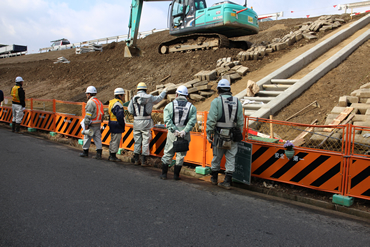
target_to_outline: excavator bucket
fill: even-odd
[[[131,47],[125,46],[124,55],[124,57],[137,57],[142,56],[142,53],[140,49],[136,47]]]

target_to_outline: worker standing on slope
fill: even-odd
[[[22,121],[24,115],[25,105],[25,93],[22,86],[24,81],[22,77],[18,76],[17,78],[16,76],[15,83],[16,83],[11,90],[12,102],[12,112],[13,116],[12,121],[12,132],[16,132],[19,133],[20,129],[20,125]]]
[[[229,80],[221,79],[218,83],[217,89],[219,96],[212,101],[207,120],[206,127],[207,139],[213,144],[213,158],[211,162],[211,183],[226,189],[230,189],[233,171],[235,171],[235,158],[238,148],[237,143],[242,140],[243,117],[242,106],[238,98],[232,96]],[[222,183],[218,183],[218,175],[220,168],[220,164],[224,154],[226,159],[225,168],[226,168],[225,175],[225,179]]]
[[[90,129],[94,132],[92,136],[84,135],[83,148],[83,153],[80,153],[80,157],[88,157],[89,148],[91,143],[91,139],[93,139],[96,147],[96,156],[92,157],[96,159],[101,159],[102,151],[101,130],[100,132],[101,127],[101,123],[103,120],[104,111],[102,102],[96,98],[97,91],[94,86],[89,86],[86,91],[86,96],[88,100],[85,109],[86,113],[83,122],[84,120],[85,129]]]
[[[185,151],[177,152],[174,146],[174,142],[180,138],[186,139],[188,145],[190,141],[190,132],[195,125],[197,120],[197,111],[195,107],[191,103],[187,101],[188,91],[186,87],[182,85],[177,88],[176,93],[176,98],[164,108],[164,122],[168,130],[166,143],[162,159],[162,174],[160,178],[165,180],[167,177],[168,168],[176,152],[176,164],[174,168],[174,179],[179,181],[180,177],[179,175],[187,152]]]
[[[128,107],[128,111],[134,116],[133,130],[134,142],[135,140],[134,149],[134,155],[135,165],[140,165],[139,156],[141,151],[141,165],[145,167],[147,158],[149,155],[149,146],[152,135],[151,134],[151,129],[154,125],[151,116],[153,105],[163,100],[166,94],[166,89],[163,90],[159,96],[155,96],[147,94],[147,87],[144,82],[140,82],[137,87],[138,92],[131,100]]]
[[[119,148],[120,142],[122,137],[122,133],[125,132],[125,128],[124,113],[123,104],[125,93],[124,89],[120,88],[116,88],[114,91],[115,98],[109,101],[109,125],[111,136],[109,147],[109,156],[108,160],[115,162],[122,161],[115,156]]]

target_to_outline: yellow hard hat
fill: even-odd
[[[144,82],[140,82],[137,87],[138,90],[146,90],[147,88],[146,84]]]

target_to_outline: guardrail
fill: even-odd
[[[252,156],[251,176],[317,190],[370,200],[370,146],[367,135],[370,139],[370,127],[355,126],[351,124],[341,125],[310,125],[267,119],[250,117],[246,116],[244,120],[243,136],[245,142],[252,143]],[[60,134],[77,138],[82,138],[80,122],[85,114],[85,107],[86,103],[39,99],[27,99],[25,114],[21,124],[22,126],[55,132]],[[191,132],[191,141],[185,162],[191,163],[205,167],[210,165],[213,155],[210,143],[207,140],[205,132],[208,112],[197,112],[197,118],[198,122]],[[150,143],[150,155],[162,157],[168,131],[164,128],[154,127],[152,131],[152,139]],[[125,110],[126,128],[120,144],[120,148],[133,151],[134,147],[133,130],[133,116]],[[11,97],[6,97],[7,101],[0,109],[0,121],[10,123],[12,119]],[[109,145],[110,140],[110,133],[107,120],[102,122],[102,144]],[[295,145],[292,157],[288,156],[284,147],[285,140],[292,140]],[[152,118],[155,123],[163,122],[163,111],[153,111]],[[220,166],[224,169],[224,163]]]
[[[27,51],[22,52],[12,53],[0,55],[0,58],[6,58],[10,57],[19,56],[26,55],[27,53]]]
[[[344,8],[345,12],[346,13],[347,13],[347,9],[351,9],[351,13],[354,11],[352,10],[356,8],[369,7],[370,5],[370,1],[365,1],[361,2],[357,2],[353,3],[343,4],[338,5],[338,10],[343,10]]]

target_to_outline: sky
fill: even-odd
[[[57,1],[51,0],[1,0],[0,6],[2,11],[0,17],[0,44],[15,44],[28,46],[28,53],[38,53],[40,48],[50,47],[50,41],[62,38],[67,38],[71,43],[75,43],[95,39],[127,34],[131,0],[61,0]],[[344,13],[344,10],[339,11],[336,5],[354,2],[362,2],[359,0],[355,1],[347,0],[318,0],[302,1],[296,0],[248,0],[247,6],[252,7],[259,15],[279,12],[284,11],[284,18],[302,18],[318,16],[328,14],[339,14]],[[169,1],[155,1],[153,2],[144,2],[142,16],[140,24],[140,31],[149,31],[153,29],[160,29],[167,28],[167,17]],[[207,5],[209,6],[221,0],[208,0]],[[236,3],[244,4],[244,0],[230,0]],[[365,8],[353,10],[356,11],[363,11],[367,8]]]

